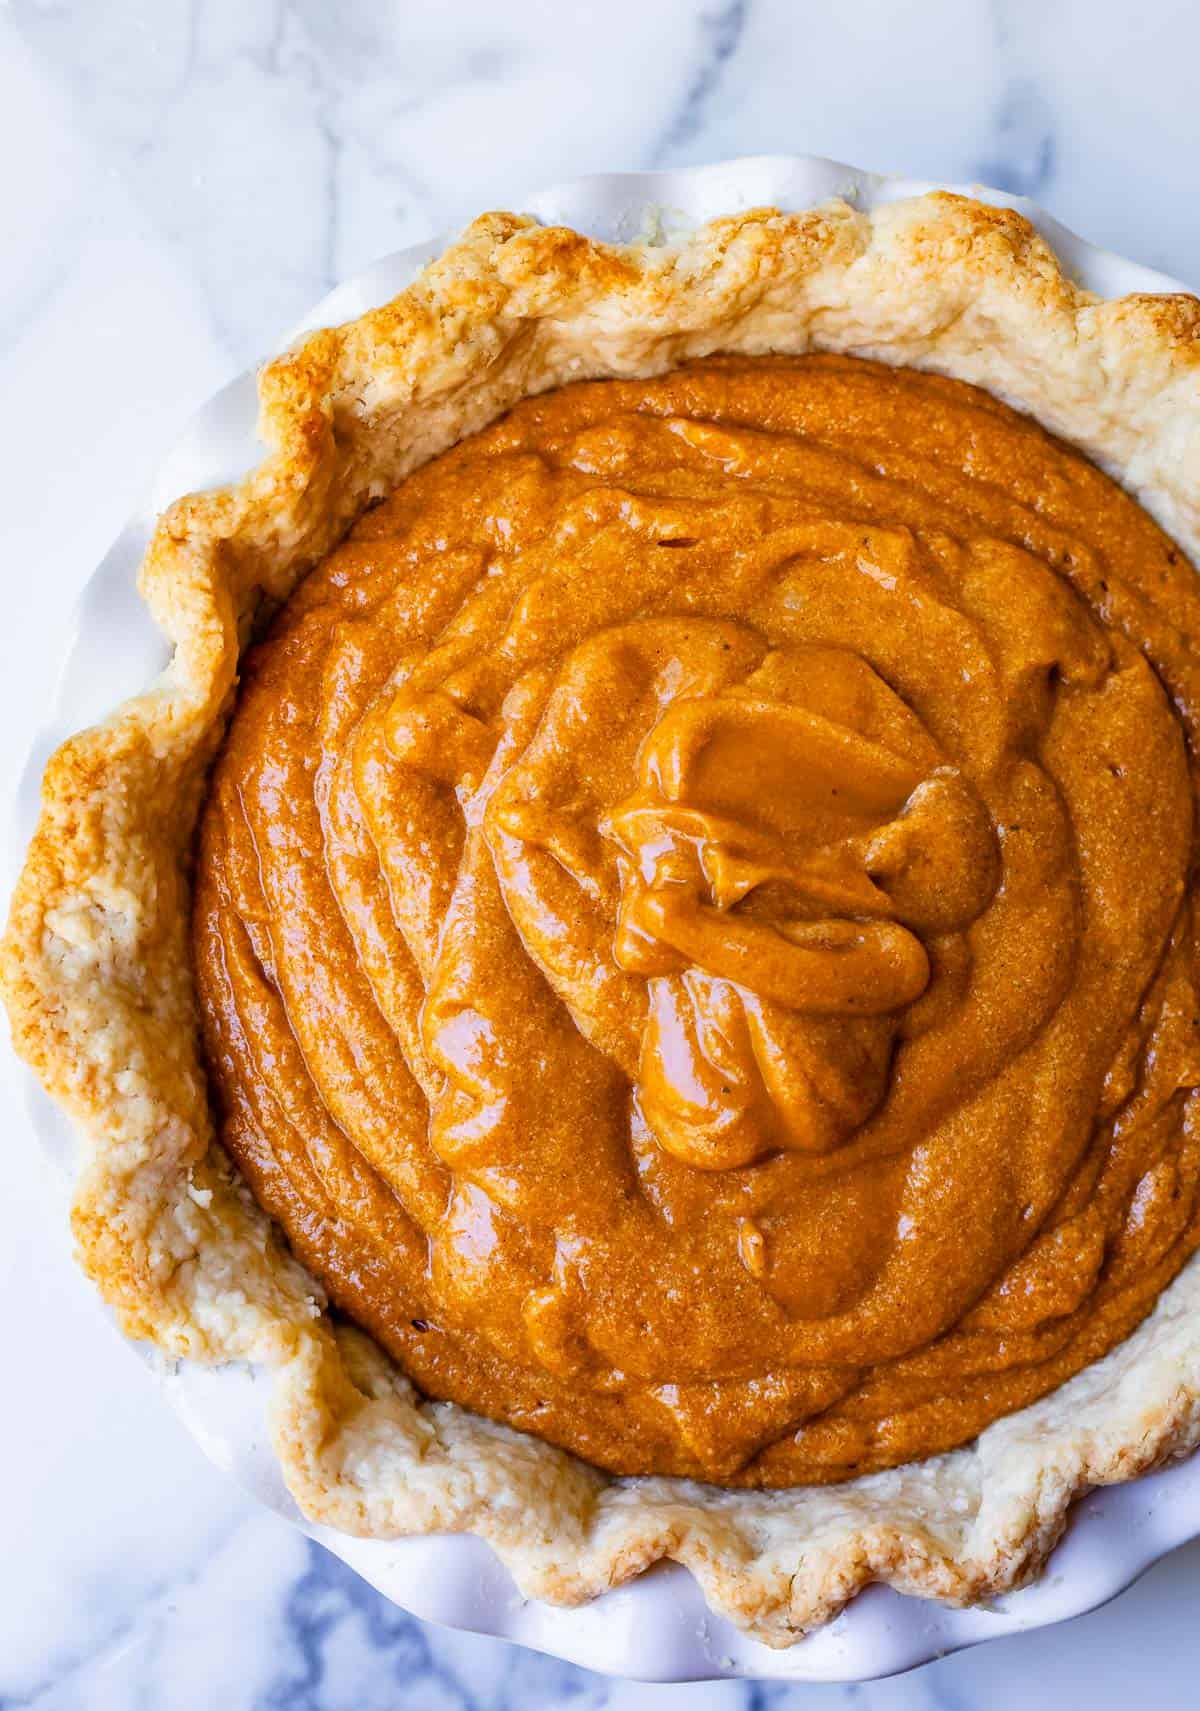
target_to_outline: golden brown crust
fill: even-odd
[[[669,1480],[611,1481],[545,1444],[445,1405],[424,1404],[364,1336],[330,1326],[318,1287],[286,1253],[212,1141],[187,952],[187,873],[195,815],[251,618],[262,600],[281,600],[367,504],[416,466],[529,393],[585,376],[649,374],[713,350],[797,352],[817,346],[940,370],[989,388],[1075,443],[1123,481],[1195,556],[1200,544],[1200,303],[1194,297],[1097,299],[1073,287],[1044,243],[1018,215],[938,193],[864,216],[840,201],[798,215],[763,209],[714,222],[676,246],[615,248],[506,214],[487,215],[395,301],[343,328],[318,333],[265,369],[260,390],[267,460],[238,487],[179,500],[161,519],[143,569],[143,589],[176,654],[158,685],[58,751],[46,771],[42,818],[14,899],[0,970],[17,1048],[89,1136],[73,1214],[80,1257],[131,1334],[201,1360],[251,1359],[276,1368],[276,1441],[288,1483],[308,1515],[352,1533],[382,1537],[435,1529],[478,1531],[498,1549],[526,1593],[569,1603],[589,1597],[666,1555],[687,1563],[714,1605],[770,1644],[786,1645],[874,1579],[957,1603],[991,1596],[1033,1575],[1058,1537],[1072,1496],[1190,1450],[1200,1437],[1200,1268],[1193,1261],[1129,1341],[1044,1401],[989,1428],[973,1447],[838,1487],[777,1493],[728,1492]]]

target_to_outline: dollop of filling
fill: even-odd
[[[1200,589],[1188,560],[1131,498],[1080,455],[978,389],[925,374],[817,354],[803,359],[709,359],[656,379],[578,384],[532,400],[408,478],[307,578],[251,653],[201,823],[194,924],[198,992],[224,1145],[337,1307],[377,1336],[422,1390],[534,1433],[611,1470],[770,1486],[839,1479],[950,1448],[1058,1385],[1130,1332],[1200,1241],[1200,1035],[1192,890]]]

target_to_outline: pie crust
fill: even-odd
[[[180,499],[161,517],[142,570],[142,591],[175,652],[159,682],[56,752],[45,774],[42,817],[15,895],[0,971],[17,1048],[87,1134],[72,1216],[80,1260],[130,1334],[173,1356],[272,1368],[274,1440],[287,1483],[306,1516],[354,1535],[384,1538],[440,1530],[476,1532],[494,1546],[526,1595],[577,1604],[668,1556],[689,1566],[713,1606],[769,1645],[784,1646],[833,1615],[869,1581],[959,1604],[991,1597],[1034,1576],[1061,1533],[1073,1497],[1190,1452],[1200,1438],[1200,1257],[1190,1263],[1131,1338],[1044,1400],[989,1427],[972,1446],[839,1486],[736,1492],[668,1478],[613,1480],[540,1440],[419,1395],[363,1333],[330,1323],[319,1286],[289,1255],[213,1138],[190,965],[188,876],[195,820],[252,626],[335,544],[372,498],[524,396],[584,377],[649,375],[713,351],[798,353],[816,347],[935,370],[985,387],[1070,441],[1119,479],[1194,558],[1200,555],[1200,300],[1136,295],[1106,302],[1078,289],[1021,216],[939,192],[864,215],[840,200],[793,215],[765,208],[715,221],[678,243],[614,247],[509,214],[486,215],[395,301],[343,327],[319,332],[267,366],[259,379],[265,462],[235,487]]]

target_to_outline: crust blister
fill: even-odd
[[[755,1495],[666,1480],[611,1481],[550,1446],[444,1404],[424,1403],[361,1333],[331,1328],[318,1286],[288,1255],[214,1144],[189,966],[187,875],[195,817],[236,678],[239,645],[261,600],[280,601],[365,508],[417,466],[530,393],[584,377],[648,375],[717,349],[753,353],[831,349],[937,370],[991,389],[1114,472],[1195,557],[1200,538],[1200,302],[1187,296],[1100,301],[1072,285],[1045,244],[1019,215],[939,193],[865,215],[838,201],[797,215],[764,209],[713,222],[677,245],[616,248],[508,214],[487,215],[395,301],[342,328],[319,332],[263,370],[259,386],[267,460],[239,486],[180,500],[161,518],[142,571],[142,588],[176,652],[156,687],[59,749],[45,773],[42,817],[12,906],[1,971],[17,1048],[89,1136],[73,1217],[80,1258],[131,1334],[200,1360],[250,1359],[276,1368],[275,1438],[289,1487],[310,1517],[365,1537],[460,1529],[487,1537],[529,1595],[577,1603],[670,1555],[695,1571],[713,1605],[768,1643],[782,1646],[829,1617],[871,1579],[957,1603],[991,1597],[1033,1575],[1060,1534],[1072,1496],[1190,1450],[1200,1436],[1200,1269],[1194,1260],[1131,1339],[1047,1399],[989,1428],[972,1447],[841,1486]]]

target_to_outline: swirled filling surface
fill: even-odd
[[[978,389],[831,355],[794,359],[712,359],[652,380],[579,384],[532,400],[408,478],[303,583],[250,656],[203,820],[196,881],[195,967],[224,1144],[335,1304],[376,1336],[421,1388],[565,1446],[606,1469],[768,1485],[838,1479],[949,1448],[1058,1385],[1130,1332],[1197,1244],[1200,1056],[1191,883],[1200,611],[1193,567],[1136,503],[1081,456]]]

